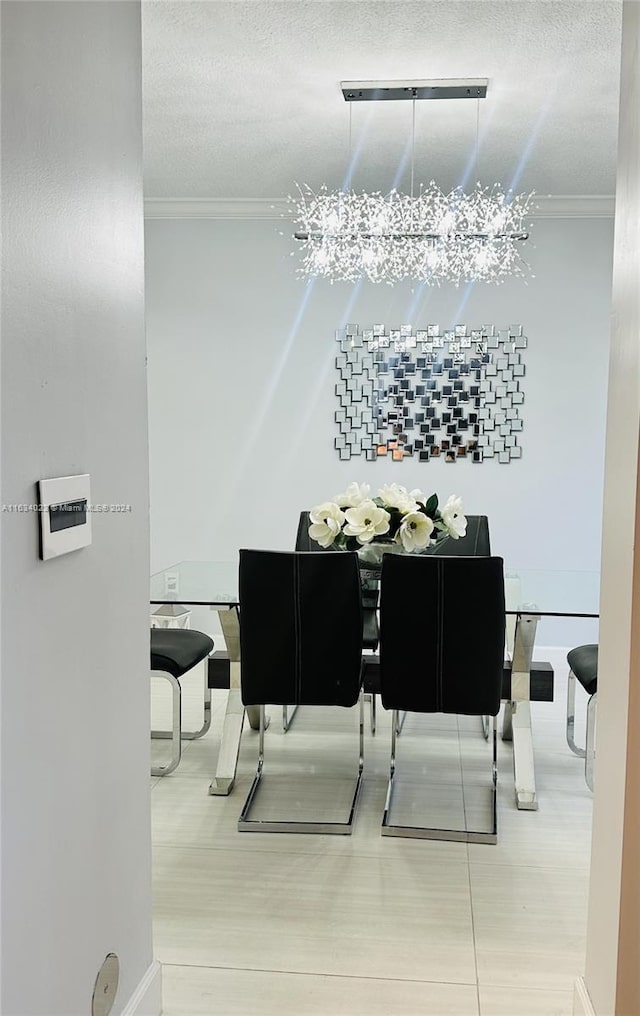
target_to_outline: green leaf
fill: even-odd
[[[438,508],[438,498],[437,494],[433,494],[427,499],[424,510],[428,516],[429,515],[433,519]]]

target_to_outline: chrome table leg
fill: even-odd
[[[503,741],[510,742],[513,740],[512,722],[513,710],[513,703],[510,701],[505,701],[504,706],[502,730],[501,736]]]
[[[512,720],[515,791],[517,808],[521,810],[538,810],[536,795],[533,745],[530,706],[530,701],[518,701],[513,703]]]
[[[241,700],[240,681],[240,652],[238,607],[233,607],[218,611],[230,662],[230,685],[216,772],[208,792],[213,795],[226,796],[231,792],[234,784],[244,718],[244,708]],[[259,724],[259,707],[255,707],[258,712],[258,726]]]
[[[530,703],[530,674],[537,623],[540,615],[523,613],[517,615],[512,662],[511,685],[511,701],[506,704],[503,735],[505,739],[505,728],[511,727],[513,747],[516,806],[521,810],[538,810],[536,794]]]

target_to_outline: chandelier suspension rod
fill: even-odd
[[[475,178],[476,186],[479,182],[479,130],[480,108],[480,102],[478,97],[476,104],[476,134],[475,157]]]
[[[349,117],[348,140],[348,185],[347,189],[351,188],[352,184],[353,170],[352,157],[353,159],[352,132],[352,114],[353,108],[351,104],[349,106]]]
[[[415,157],[415,135],[416,113],[416,101],[414,97],[412,104],[412,130],[411,153],[411,174],[410,193],[412,200],[414,197],[414,179]]]

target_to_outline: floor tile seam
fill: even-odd
[[[419,987],[427,984],[451,986],[455,988],[462,987],[475,987],[475,981],[460,981],[438,980],[427,978],[377,977],[373,975],[345,974],[333,972],[306,970],[290,970],[281,968],[242,966],[234,966],[213,964],[191,963],[161,962],[161,968],[170,967],[193,969],[226,971],[281,975],[286,974],[291,976],[330,978],[336,980],[341,980],[371,982],[386,982],[400,984],[414,984]]]
[[[526,892],[520,887],[514,886],[512,891],[498,892],[497,887],[491,886],[480,887],[472,884],[471,893],[479,906],[484,907],[493,902],[501,907],[520,906],[525,911],[532,913],[541,913],[562,907],[566,915],[571,917],[586,910],[588,904],[587,893],[581,890],[565,893],[557,893],[549,890],[538,888],[537,893],[533,891]],[[539,903],[541,892],[545,898]]]
[[[584,945],[577,947],[563,947],[562,950],[539,946],[532,948],[527,948],[524,952],[528,958],[533,957],[557,957],[561,950],[563,956],[568,955],[582,958],[582,965],[584,965]],[[499,944],[491,943],[487,945],[479,946],[478,952],[482,957],[498,955],[506,955],[510,956],[515,955],[520,957],[524,954],[521,948],[515,948],[513,938],[506,947]],[[586,933],[583,937],[583,942],[586,942]],[[483,975],[481,975],[479,980],[483,980]]]
[[[210,851],[218,853],[223,852],[237,855],[238,849],[245,853],[254,853],[262,857],[266,854],[289,855],[304,857],[316,857],[339,858],[347,861],[353,858],[371,860],[381,859],[391,861],[396,865],[401,858],[396,854],[383,854],[379,852],[365,853],[355,852],[347,855],[339,851],[307,850],[290,847],[283,849],[266,850],[257,846],[240,848],[229,846],[219,846],[164,842],[153,840],[152,849],[191,851],[205,852]],[[463,857],[458,858],[439,858],[433,862],[456,865],[467,864]],[[414,859],[419,855],[417,850],[411,855]],[[411,877],[410,873],[402,877],[407,879]]]
[[[160,777],[157,779],[166,780],[171,779],[171,785],[174,785],[178,781],[184,779],[190,780],[199,779],[205,783],[210,783],[213,778],[214,773],[212,772],[211,776],[205,777],[200,773],[181,772],[177,770],[176,772],[170,775],[170,777]],[[209,795],[207,791],[203,791],[203,797],[215,796],[213,795]]]
[[[290,855],[310,857],[338,857],[346,860],[359,859],[370,861],[390,859],[396,864],[403,860],[421,860],[418,850],[404,855],[399,854],[383,853],[383,847],[378,851],[365,852],[358,850],[348,854],[343,853],[338,850],[324,851],[316,849],[309,850],[290,848],[285,850],[256,847],[224,846],[212,846],[154,839],[152,847],[166,849],[190,849],[204,851],[218,851],[250,853],[255,853],[261,856],[267,854]],[[442,864],[465,864],[463,857],[439,858],[428,857],[428,861],[434,865]]]
[[[585,864],[577,870],[574,863],[564,865],[558,864],[554,865],[536,864],[522,864],[515,862],[487,862],[470,858],[469,862],[472,867],[480,869],[494,870],[498,867],[503,867],[507,868],[514,867],[522,868],[533,871],[544,870],[566,873],[567,869],[572,871],[589,872],[590,864]]]
[[[214,853],[218,853],[222,852],[237,855],[238,849],[242,850],[243,853],[255,853],[260,855],[269,854],[304,856],[323,856],[322,851],[310,850],[281,849],[279,850],[266,850],[258,848],[252,848],[248,846],[243,848],[238,848],[231,846],[223,846],[162,842],[154,840],[152,844],[153,849],[159,848],[165,850],[169,849],[173,850],[205,852],[209,851]],[[337,854],[332,856],[341,856]]]
[[[523,868],[538,871],[543,871],[565,873],[568,871],[589,875],[590,867],[588,864],[578,867],[571,862],[566,865],[550,864],[546,865],[542,864],[533,865],[525,864],[516,861],[476,862],[470,861],[477,867],[479,865],[487,869],[494,869],[502,867],[519,869]]]
[[[538,905],[530,901],[523,901],[514,895],[507,897],[496,897],[495,894],[487,895],[485,899],[479,899],[477,894],[471,893],[477,908],[477,918],[482,917],[484,927],[504,928],[505,920],[507,916],[513,921],[519,920],[527,923],[543,921],[546,915],[548,921],[554,919],[553,910],[547,906]],[[587,902],[576,905],[561,899],[556,910],[562,909],[562,915],[555,915],[554,926],[558,925],[564,928],[568,925],[571,930],[565,932],[574,938],[584,940],[586,932],[573,930],[576,924],[584,924],[586,930]],[[502,916],[501,920],[491,922],[488,918],[496,908],[500,909]]]
[[[470,912],[471,929],[473,946],[473,953],[475,976],[476,1000],[479,1016],[481,1016],[479,986],[479,976],[476,935],[474,907],[473,894],[471,882],[471,862],[469,849],[471,844],[467,843],[467,865],[469,890]]]
[[[492,989],[495,988],[507,989],[524,990],[528,993],[533,993],[537,992],[544,993],[551,992],[563,994],[573,997],[573,988],[562,988],[525,984],[504,983],[492,980],[490,983],[485,981],[479,984],[479,989],[488,988]]]

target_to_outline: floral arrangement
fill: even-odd
[[[310,510],[309,536],[324,548],[358,551],[378,545],[380,553],[385,550],[409,553],[420,553],[448,537],[457,539],[465,535],[467,523],[461,499],[452,494],[441,509],[437,494],[427,496],[417,488],[410,491],[396,483],[382,486],[375,497],[370,497],[370,485],[353,482],[347,487],[346,491]]]

